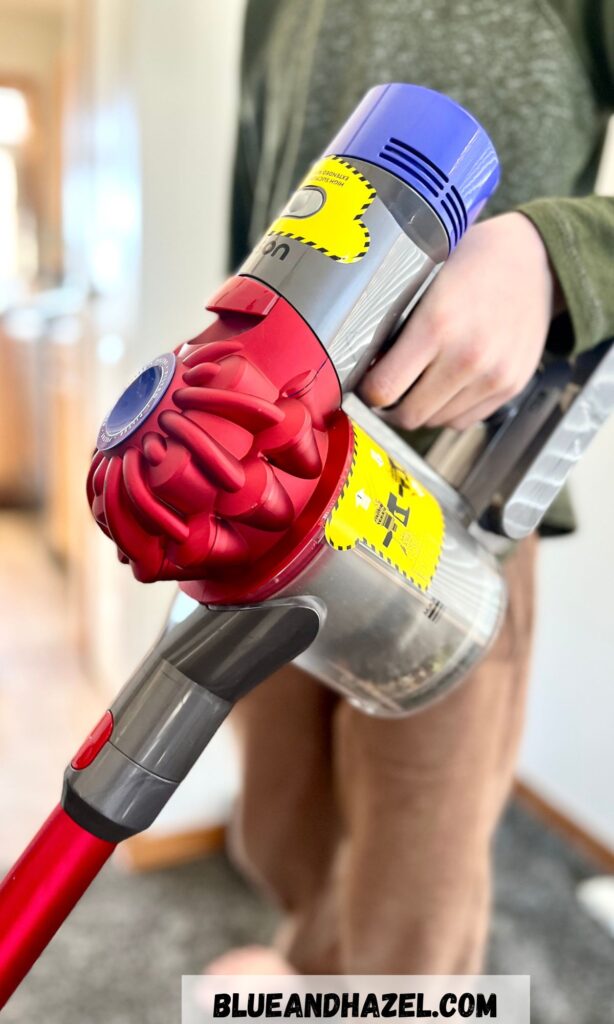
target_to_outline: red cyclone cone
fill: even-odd
[[[347,454],[348,431],[334,429],[339,416],[340,389],[334,370],[315,335],[287,302],[254,279],[234,278],[209,305],[219,318],[196,339],[153,361],[126,390],[103,423],[88,479],[88,498],[97,524],[115,541],[120,559],[129,563],[137,579],[147,582],[163,579],[200,582],[199,600],[231,603],[254,595],[276,572],[284,554],[296,547],[292,528],[317,493],[332,442],[339,444],[341,465]],[[339,458],[332,458],[333,470],[339,474]]]

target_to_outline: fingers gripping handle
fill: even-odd
[[[573,467],[614,408],[614,343],[610,339],[570,360],[550,359],[531,380],[524,391],[482,426],[483,436],[473,445],[469,433],[457,435],[447,430],[430,450],[427,462],[458,489],[472,511],[472,516],[489,530],[519,541],[534,530],[565,483]]]

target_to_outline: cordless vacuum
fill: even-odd
[[[0,888],[0,1005],[4,1003],[120,841],[150,826],[239,698],[291,659],[372,715],[403,715],[444,694],[487,651],[503,615],[506,589],[492,549],[495,536],[519,539],[533,529],[614,402],[614,359],[607,343],[575,362],[552,360],[513,405],[471,435],[444,434],[425,461],[352,395],[345,399],[409,314],[497,185],[499,168],[492,142],[472,116],[450,99],[424,88],[395,83],[371,89],[235,276],[220,289],[208,307],[217,317],[198,337],[153,360],[131,383],[102,423],[88,481],[88,496],[95,519],[139,581],[179,580],[180,591],[159,640],[82,746],[65,772],[62,800]]]

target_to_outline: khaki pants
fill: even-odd
[[[286,914],[277,944],[300,973],[475,973],[481,970],[489,922],[492,836],[511,788],[524,711],[533,620],[535,538],[523,542],[506,563],[510,608],[491,653],[456,690],[437,703],[405,719],[385,720],[368,717],[291,665],[282,670],[243,700],[233,714],[243,753],[243,791],[232,844],[240,866],[273,896]]]

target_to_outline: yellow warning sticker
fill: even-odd
[[[345,486],[325,525],[326,540],[334,548],[341,551],[351,550],[360,542],[422,590],[426,590],[431,583],[440,558],[445,532],[445,520],[438,501],[388,456],[386,452],[354,422],[354,456]]]
[[[370,242],[369,232],[361,217],[376,197],[376,191],[366,178],[347,161],[340,157],[327,156],[314,166],[290,201],[280,217],[274,221],[267,234],[277,234],[294,239],[314,248],[332,259],[347,264],[356,262],[366,255]]]

